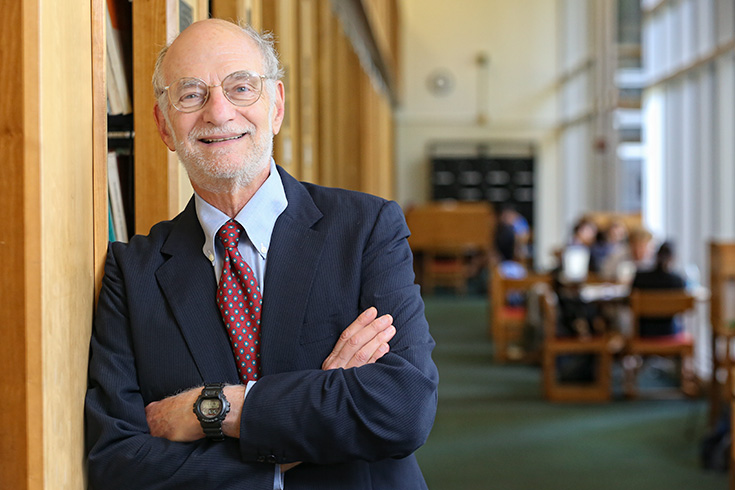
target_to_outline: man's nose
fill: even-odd
[[[209,97],[202,110],[202,115],[205,121],[214,125],[221,125],[226,122],[234,119],[237,113],[236,106],[227,99],[221,86],[210,87]]]

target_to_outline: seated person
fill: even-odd
[[[498,258],[498,267],[500,272],[503,277],[516,279],[526,277],[526,269],[518,259],[518,253],[516,235],[512,225],[507,224],[500,222],[496,230],[495,239],[495,247]]]
[[[590,271],[596,273],[600,272],[601,267],[605,260],[612,252],[626,243],[627,239],[627,229],[622,221],[617,220],[612,222],[604,229],[600,229],[597,234],[596,240],[592,245],[590,251]]]
[[[647,230],[643,228],[635,228],[630,233],[627,244],[621,243],[614,247],[607,256],[599,269],[599,273],[602,278],[628,284],[633,278],[636,271],[649,269],[652,264],[652,257],[651,250],[653,235]]]
[[[671,271],[674,260],[673,246],[668,242],[664,242],[657,251],[655,268],[648,271],[637,271],[631,287],[639,289],[685,289],[685,281],[681,276]],[[644,337],[673,335],[682,332],[682,325],[678,318],[641,318],[639,326],[639,336]]]
[[[499,273],[503,278],[510,279],[521,279],[526,277],[527,273],[526,269],[517,259],[517,253],[515,234],[512,226],[508,224],[500,223],[496,229],[495,242],[495,247],[497,255],[497,266]],[[508,294],[506,298],[507,304],[511,306],[522,306],[525,302],[524,294],[516,291]]]
[[[512,204],[506,203],[501,206],[498,216],[498,232],[512,230],[514,242],[513,257],[520,262],[526,261],[529,257],[530,253],[529,249],[530,233],[530,227],[528,222],[517,210]],[[499,234],[496,231],[496,240]]]
[[[595,241],[597,234],[597,225],[591,220],[589,218],[583,217],[574,225],[570,242],[571,245],[583,245],[590,248]]]

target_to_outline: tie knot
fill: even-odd
[[[231,219],[222,226],[218,232],[218,235],[226,249],[236,249],[238,244],[239,239],[243,229],[239,223],[232,219]]]

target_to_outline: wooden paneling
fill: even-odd
[[[41,29],[39,56],[40,74],[38,93],[41,97],[39,129],[40,141],[41,244],[41,289],[28,294],[42,294],[41,342],[43,403],[41,407],[29,407],[33,417],[43,412],[44,488],[83,488],[84,430],[83,413],[89,341],[91,331],[94,295],[93,137],[94,127],[93,114],[91,4],[88,0],[70,0],[65,2],[43,2],[41,8]]]
[[[237,23],[244,22],[250,25],[254,28],[259,31],[263,28],[263,19],[262,6],[263,0],[211,0],[210,5],[212,17],[228,20]],[[264,0],[270,2],[273,0]]]
[[[155,62],[160,49],[174,39],[179,29],[179,0],[136,0],[133,4],[132,14],[133,32],[133,64],[135,152],[135,233],[147,234],[151,226],[160,221],[170,219],[183,209],[191,194],[191,188],[185,173],[174,153],[170,152],[160,140],[153,116],[154,99],[151,82]],[[193,11],[194,21],[207,17],[208,10],[204,0],[187,0]]]
[[[154,66],[158,51],[174,37],[177,31],[177,10],[173,1],[167,0],[136,0],[133,4],[132,13],[133,35],[133,74],[135,150],[135,233],[147,234],[153,224],[171,217],[174,197],[169,183],[178,181],[177,168],[178,163],[175,157],[162,143],[158,134],[153,115],[154,99],[151,86],[151,80]]]
[[[83,405],[94,294],[93,151],[92,27],[101,28],[101,16],[92,14],[91,8],[97,1],[74,0],[66,2],[9,2],[0,23],[0,37],[4,47],[0,56],[3,68],[15,76],[3,78],[0,111],[0,143],[6,155],[6,169],[0,184],[0,215],[4,225],[0,233],[1,280],[0,365],[5,375],[0,383],[0,391],[12,401],[6,408],[7,421],[0,442],[0,472],[3,489],[83,488]]]
[[[29,67],[23,61],[26,53],[37,54],[38,19],[32,5],[13,1],[6,6],[0,19],[0,38],[3,48],[0,52],[0,61],[6,73],[14,73],[17,77],[0,77],[0,141],[5,157],[3,177],[0,181],[0,215],[3,225],[0,229],[0,298],[0,331],[3,341],[0,345],[0,369],[7,375],[0,377],[0,392],[14,401],[6,407],[5,416],[14,423],[5,424],[0,443],[0,474],[8,488],[28,488],[30,478],[42,482],[42,459],[35,457],[30,461],[25,457],[31,454],[38,456],[42,452],[41,425],[32,427],[29,418],[29,405],[40,401],[42,393],[29,390],[29,368],[34,374],[32,388],[39,388],[40,370],[35,357],[27,354],[27,337],[37,338],[39,329],[30,324],[26,314],[35,307],[40,311],[40,298],[27,299],[26,268],[28,249],[38,252],[38,244],[25,244],[24,235],[26,223],[38,225],[39,219],[37,206],[26,215],[25,210],[26,195],[31,194],[38,200],[38,193],[34,186],[25,189],[26,173],[36,183],[38,170],[37,145],[31,139],[38,121],[38,99],[34,96],[38,72],[36,63]],[[30,262],[34,274],[27,274],[37,279],[40,264]],[[32,18],[24,22],[29,14]]]
[[[263,29],[263,8],[262,4],[263,0],[245,0],[244,2],[245,13],[244,20],[255,29],[259,31]],[[264,0],[267,1],[271,0]]]
[[[399,39],[398,36],[398,9],[397,0],[363,0],[362,3],[376,45],[392,80],[396,80],[398,48]]]
[[[276,45],[285,74],[283,80],[285,91],[285,97],[286,107],[284,119],[279,133],[274,140],[274,156],[276,161],[294,177],[300,178],[301,163],[300,114],[300,94],[299,90],[300,78],[299,33],[299,0],[271,0],[264,5],[264,29],[275,32],[277,43]]]
[[[336,37],[339,29],[338,23],[331,10],[330,0],[318,0],[318,68],[319,72],[318,79],[319,114],[317,138],[319,142],[318,151],[319,158],[318,181],[322,185],[332,186],[336,185],[336,178],[334,170],[336,165],[336,144],[337,136],[336,115],[337,111],[335,90],[337,73],[335,68],[336,48]]]
[[[318,19],[317,0],[299,0],[299,41],[298,45],[300,64],[300,73],[298,86],[300,101],[300,123],[301,179],[310,182],[317,182],[318,176],[318,154],[319,150],[318,131],[318,77],[319,73],[317,48],[318,38]]]
[[[362,151],[361,174],[361,190],[373,194],[389,199],[394,199],[394,172],[393,133],[394,129],[392,111],[388,98],[376,89],[370,78],[365,73],[361,77],[361,99],[362,103],[361,114],[362,123],[361,142]]]
[[[107,180],[107,115],[106,92],[106,72],[105,17],[104,0],[91,0],[92,53],[92,113],[94,130],[93,137],[93,210],[94,214],[93,234],[95,290],[95,299],[99,292],[103,275],[109,235]]]
[[[335,186],[356,190],[360,190],[360,179],[361,149],[360,140],[362,129],[360,115],[361,104],[360,99],[360,77],[362,73],[359,61],[349,41],[341,28],[336,38],[336,63],[334,75],[336,79],[335,124],[338,137],[335,142],[336,146],[336,161],[334,165]]]
[[[231,21],[237,23],[245,14],[244,10],[246,1],[244,0],[210,0],[212,17]]]

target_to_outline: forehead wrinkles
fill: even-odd
[[[177,39],[171,47],[163,61],[162,69],[166,82],[170,83],[182,77],[194,77],[199,78],[211,85],[219,84],[228,75],[233,72],[243,70],[253,71],[262,74],[263,68],[263,57],[255,43],[244,35],[237,35],[226,31],[219,36],[213,34],[202,37],[188,36],[184,39]]]

